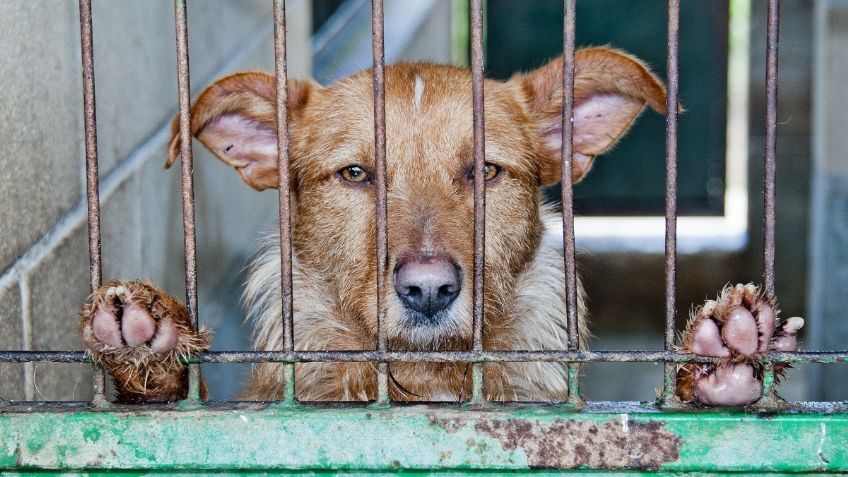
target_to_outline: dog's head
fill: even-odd
[[[465,347],[471,336],[473,248],[473,151],[471,77],[469,70],[428,64],[396,64],[385,69],[389,287],[385,328],[394,348]],[[375,179],[372,74],[365,70],[326,88],[308,80],[288,82],[291,179],[295,252],[302,267],[327,281],[338,298],[339,312],[354,319],[373,335],[376,318],[376,183]],[[493,326],[508,316],[514,300],[516,277],[530,264],[538,249],[543,231],[539,210],[537,187],[559,182],[561,165],[562,59],[504,82],[485,81],[486,180],[486,325]],[[220,159],[236,169],[245,183],[257,190],[278,187],[275,79],[266,73],[240,73],[219,80],[200,95],[192,109],[192,133]],[[575,59],[575,87],[573,179],[578,182],[589,170],[595,157],[613,146],[647,105],[660,112],[665,112],[665,88],[639,59],[606,47],[578,50]],[[179,136],[174,134],[167,165],[179,154]]]

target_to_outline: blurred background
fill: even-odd
[[[80,350],[77,312],[88,293],[88,271],[80,50],[77,1],[15,0],[0,4],[0,269],[0,350]],[[715,296],[726,283],[759,282],[762,268],[762,157],[764,128],[765,2],[758,0],[682,0],[680,66],[681,101],[687,111],[680,119],[679,172],[679,328],[685,323],[691,307]],[[843,350],[848,338],[848,198],[848,95],[843,84],[848,76],[848,3],[841,0],[782,0],[778,132],[777,292],[783,317],[802,316],[808,320],[802,337],[804,349]],[[163,169],[169,125],[177,107],[173,7],[169,0],[93,1],[98,139],[101,181],[104,277],[147,277],[177,297],[185,296],[179,171]],[[663,349],[663,291],[664,117],[648,111],[619,146],[598,161],[591,175],[575,188],[580,272],[590,298],[592,349]],[[215,330],[214,350],[250,349],[250,331],[239,303],[245,267],[259,237],[276,228],[277,192],[255,193],[201,147],[195,147],[200,322]],[[371,65],[369,0],[288,0],[287,5],[290,77],[312,77],[324,85]],[[273,70],[273,30],[270,0],[206,0],[188,3],[192,84],[195,93],[219,76],[245,69]],[[487,75],[499,79],[540,66],[561,52],[563,3],[558,0],[487,0],[485,34]],[[385,0],[386,61],[417,60],[468,65],[468,13],[466,0]],[[597,0],[577,2],[577,46],[612,44],[644,59],[665,78],[666,21],[664,0]],[[0,398],[82,400],[91,398],[91,369],[87,364],[0,364]],[[584,367],[584,397],[594,400],[652,400],[661,382],[661,364],[591,364]],[[779,391],[789,400],[842,400],[848,393],[848,372],[844,365],[800,365]],[[245,381],[249,365],[208,365],[203,367],[214,399],[233,399]],[[545,191],[554,202],[559,190]]]

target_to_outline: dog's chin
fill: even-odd
[[[437,351],[458,350],[467,349],[471,341],[471,333],[470,324],[464,323],[462,319],[452,312],[452,307],[446,310],[442,310],[431,316],[412,310],[404,310],[389,330],[389,337],[392,349]]]

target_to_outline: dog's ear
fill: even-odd
[[[191,132],[214,154],[225,163],[236,168],[244,182],[257,190],[278,187],[276,96],[275,78],[265,72],[244,72],[222,78],[205,89],[194,102],[191,113]],[[290,124],[300,116],[312,92],[321,87],[313,81],[288,81],[288,120]],[[165,167],[171,167],[180,152],[179,116],[172,121],[172,135]]]
[[[662,114],[666,113],[666,91],[661,81],[638,59],[620,51],[602,47],[581,49],[575,53],[574,107],[572,176],[574,182],[581,180],[590,169],[595,156],[609,150],[627,130],[641,112],[646,104]],[[562,58],[558,58],[538,69],[510,79],[520,87],[532,121],[536,124],[542,139],[542,163],[540,167],[540,182],[545,185],[560,182],[562,131]]]

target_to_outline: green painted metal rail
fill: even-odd
[[[671,472],[829,472],[848,471],[848,407],[843,403],[811,404],[799,407],[800,411],[777,414],[747,414],[743,412],[663,412],[646,403],[592,403],[583,412],[572,412],[556,405],[504,405],[483,409],[464,409],[457,406],[417,405],[378,409],[359,406],[286,406],[278,404],[213,405],[191,411],[173,407],[116,407],[108,411],[38,407],[26,409],[8,405],[0,414],[0,471],[84,471],[223,472],[270,472],[292,470],[401,471],[470,471],[481,470],[524,471],[564,469],[589,470],[655,470]]]

